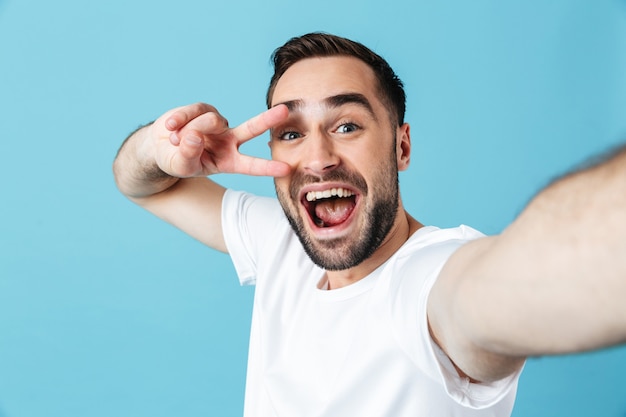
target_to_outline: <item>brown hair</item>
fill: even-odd
[[[350,56],[361,60],[372,69],[379,83],[379,91],[383,102],[389,107],[390,115],[393,121],[400,125],[404,124],[404,119],[406,104],[406,98],[402,82],[387,62],[380,56],[362,44],[345,38],[325,33],[315,32],[292,38],[273,52],[271,59],[274,66],[274,73],[271,79],[266,98],[268,109],[271,105],[271,100],[277,83],[281,76],[294,64],[303,59],[317,57],[342,56]]]

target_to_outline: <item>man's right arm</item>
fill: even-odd
[[[289,167],[284,163],[256,158],[240,154],[238,149],[241,144],[261,134],[286,118],[289,113],[284,106],[275,107],[252,118],[235,128],[229,128],[226,119],[220,115],[214,107],[206,104],[196,104],[171,110],[149,125],[137,130],[123,143],[113,164],[113,170],[117,186],[129,199],[198,240],[217,250],[226,251],[221,224],[221,202],[226,189],[205,177],[217,173],[234,173],[279,176],[289,173]]]
[[[587,168],[560,178],[537,195],[514,222],[499,235],[474,240],[461,247],[447,261],[431,291],[428,308],[429,325],[435,340],[465,374],[484,382],[500,379],[520,369],[526,357],[587,351],[626,343],[626,309],[623,304],[626,290],[626,147],[622,147],[602,161]]]

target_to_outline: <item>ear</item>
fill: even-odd
[[[404,124],[397,128],[396,137],[396,150],[398,170],[402,171],[406,170],[409,166],[410,162],[411,146],[410,133],[410,127],[408,123],[404,123]]]

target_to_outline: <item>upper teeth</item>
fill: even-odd
[[[319,199],[335,197],[349,197],[353,195],[352,191],[342,188],[330,188],[332,189],[321,191],[311,191],[306,194],[306,198],[308,202],[314,201]]]

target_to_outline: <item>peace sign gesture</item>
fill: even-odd
[[[230,128],[226,119],[211,105],[200,103],[170,110],[162,116],[151,126],[149,135],[155,146],[155,160],[160,169],[171,176],[180,178],[204,176],[219,173],[235,173],[259,176],[283,176],[289,173],[290,167],[283,162],[268,160],[241,154],[238,148],[245,142],[262,134],[288,117],[288,109],[284,106],[278,106],[268,110],[246,121],[234,128]]]
[[[236,173],[249,175],[284,176],[289,174],[291,168],[288,164],[241,154],[238,147],[284,121],[288,116],[288,108],[283,105],[277,106],[246,121],[234,128],[230,128],[226,119],[211,105],[200,103],[174,109],[167,112],[150,125],[135,132],[125,141],[117,155],[113,168],[116,182],[120,190],[133,201],[207,245],[219,250],[227,251],[221,228],[221,202],[225,189],[205,176],[218,173]]]

